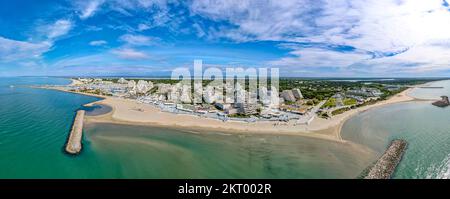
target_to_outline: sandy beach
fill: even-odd
[[[335,136],[324,133],[320,134],[309,131],[306,125],[295,125],[295,121],[291,121],[287,123],[281,123],[275,126],[276,122],[256,122],[250,123],[238,121],[230,121],[224,122],[220,120],[185,114],[178,114],[163,112],[158,108],[151,105],[138,103],[132,100],[113,98],[109,97],[94,103],[107,105],[112,107],[113,111],[108,114],[94,117],[87,117],[86,122],[113,123],[121,124],[158,126],[191,130],[208,130],[225,132],[229,133],[270,134],[295,135],[300,135],[331,140],[337,140]]]
[[[340,137],[340,131],[346,120],[357,114],[370,109],[384,105],[415,100],[407,94],[413,88],[410,88],[386,100],[370,105],[351,110],[339,115],[333,117],[329,119],[315,118],[309,125],[297,124],[293,121],[286,123],[281,123],[274,125],[278,122],[261,121],[250,123],[238,121],[230,121],[224,122],[219,120],[198,116],[183,114],[178,114],[163,112],[158,108],[152,105],[144,104],[128,99],[122,99],[113,97],[109,97],[87,94],[92,96],[105,98],[104,99],[93,103],[107,105],[112,107],[112,111],[107,114],[99,116],[88,116],[86,122],[91,123],[110,123],[134,125],[143,125],[176,128],[191,130],[213,130],[231,133],[266,134],[297,135],[342,142],[346,142]]]
[[[342,140],[340,132],[343,125],[347,120],[356,115],[360,113],[368,110],[374,108],[386,105],[404,102],[416,100],[416,99],[407,94],[414,88],[409,88],[404,91],[400,93],[393,96],[386,100],[378,102],[372,105],[365,106],[350,110],[338,115],[334,116],[330,119],[316,118],[313,120],[309,126],[309,130],[314,132],[319,133],[329,134],[335,136],[338,140]]]
[[[409,95],[413,88],[409,88],[400,93],[393,96],[386,100],[378,102],[374,104],[353,109],[327,119],[316,117],[309,125],[296,123],[294,120],[287,122],[259,121],[250,123],[239,121],[230,121],[224,122],[220,120],[198,116],[185,114],[178,114],[161,111],[159,108],[149,104],[143,104],[131,99],[124,99],[93,94],[68,91],[62,87],[47,87],[45,88],[102,98],[101,100],[84,105],[89,106],[95,104],[103,104],[111,107],[112,111],[106,114],[97,116],[87,116],[85,120],[88,123],[110,123],[132,125],[136,125],[153,126],[175,128],[186,130],[196,130],[217,131],[229,133],[252,134],[296,135],[342,142],[347,142],[341,138],[341,129],[344,123],[353,116],[370,109],[386,105],[422,99],[417,99]],[[81,84],[77,80],[72,80],[71,85]]]

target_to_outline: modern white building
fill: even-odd
[[[295,88],[297,89],[292,89],[293,94],[296,99],[303,99],[303,96],[300,90],[301,89]]]
[[[292,102],[296,101],[296,99],[292,91],[293,90],[284,90],[283,92],[282,90],[281,97],[286,101]]]
[[[158,88],[157,92],[160,94],[166,94],[171,90],[172,86],[169,84],[168,84],[161,83],[156,85]]]
[[[191,87],[188,85],[183,85],[181,89],[181,94],[180,99],[182,103],[192,103],[191,96]]]
[[[220,110],[226,110],[231,108],[231,105],[230,104],[220,103],[215,103],[215,107],[219,109]]]
[[[148,92],[151,88],[147,81],[141,80],[139,80],[136,86],[136,92],[139,94],[144,94]]]
[[[210,86],[208,86],[204,89],[203,94],[203,99],[205,102],[206,103],[211,104],[215,102],[216,101],[216,97],[214,87]]]
[[[118,81],[119,84],[126,84],[129,82],[123,78],[120,78]]]
[[[131,89],[135,89],[136,85],[136,82],[134,80],[130,80],[129,82],[128,80],[128,88]]]
[[[246,102],[246,98],[247,92],[246,94],[245,88],[243,88],[238,82],[235,87],[235,103],[239,103]]]
[[[127,87],[128,93],[132,95],[136,95],[136,82],[134,80],[130,80],[129,82],[128,80],[128,85]]]

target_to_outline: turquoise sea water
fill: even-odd
[[[56,84],[67,84],[69,80],[54,78],[0,78],[0,178],[354,178],[382,153],[390,141],[395,138],[404,138],[410,143],[408,149],[394,176],[396,178],[450,178],[450,108],[440,108],[432,106],[429,102],[411,102],[391,105],[367,111],[349,120],[343,127],[343,137],[370,149],[370,153],[365,153],[351,144],[341,144],[296,136],[242,135],[230,135],[214,132],[185,132],[181,130],[106,124],[87,125],[85,129],[83,153],[75,157],[67,155],[62,151],[76,110],[84,104],[98,100],[97,98],[51,90],[29,88],[28,85]],[[450,95],[450,81],[432,84],[445,85],[445,89],[435,89],[415,90],[412,94],[417,97],[424,98],[438,97],[442,95]],[[93,109],[93,114],[109,109],[101,106],[100,109]]]
[[[449,96],[450,94],[450,81],[438,81],[434,82],[431,82],[426,84],[426,86],[437,87],[444,87],[442,88],[419,88],[413,89],[410,93],[411,96],[422,99],[440,99],[441,95],[445,95]]]
[[[409,144],[408,148],[394,175],[394,178],[450,178],[450,107],[444,108],[434,107],[429,100],[425,102],[410,102],[390,105],[375,109],[371,109],[352,118],[345,123],[342,130],[342,138],[365,145],[376,151],[381,155],[391,140],[397,138],[401,138],[407,140]],[[429,84],[432,86],[443,86],[446,88],[440,89],[416,89],[410,94],[415,97],[425,99],[435,99],[442,95],[450,96],[450,81],[442,81]]]
[[[0,178],[351,178],[355,177],[376,157],[374,153],[363,153],[352,145],[295,136],[243,135],[230,135],[214,132],[184,132],[180,130],[105,124],[88,125],[84,130],[83,151],[76,157],[65,154],[63,148],[76,110],[84,104],[98,100],[92,97],[50,90],[30,88],[24,85],[67,84],[69,80],[53,78],[0,78]]]
[[[229,135],[221,133],[208,132],[196,133],[170,129],[104,124],[86,127],[86,134],[89,141],[90,153],[95,153],[100,162],[109,166],[109,172],[106,176],[133,178],[352,178],[357,176],[360,172],[370,161],[369,157],[352,147],[338,143],[293,136],[245,135]],[[111,168],[116,169],[111,172]]]

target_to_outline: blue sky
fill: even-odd
[[[341,77],[360,76],[448,76],[450,72],[450,18],[449,3],[441,0],[367,0],[363,1],[329,0],[238,0],[216,1],[126,0],[41,0],[37,1],[17,0],[12,1],[1,0],[0,7],[0,76],[27,75],[170,75],[171,70],[177,67],[192,67],[194,59],[202,59],[205,66],[230,67],[279,67],[282,76],[337,76]]]

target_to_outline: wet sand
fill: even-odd
[[[88,122],[112,123],[133,125],[133,124],[176,128],[196,130],[197,129],[221,131],[232,133],[267,134],[290,135],[297,135],[337,141],[340,142],[345,142],[340,135],[340,129],[346,120],[357,114],[379,106],[396,103],[414,100],[415,99],[407,95],[408,89],[403,92],[396,95],[388,99],[375,104],[353,109],[342,114],[335,116],[330,119],[315,118],[310,125],[299,125],[292,121],[275,125],[278,122],[260,121],[252,123],[237,121],[230,121],[224,122],[219,120],[184,114],[178,114],[163,112],[158,108],[152,105],[144,104],[139,103],[133,100],[116,98],[112,97],[107,97],[103,100],[96,102],[96,104],[104,104],[112,107],[113,111],[109,114],[98,117],[89,118]]]
[[[178,114],[163,112],[157,107],[153,105],[139,103],[135,100],[104,96],[94,94],[74,92],[73,93],[98,97],[104,99],[87,105],[97,104],[106,105],[112,108],[111,112],[104,115],[87,117],[86,123],[108,123],[151,126],[196,130],[205,130],[220,131],[230,133],[263,134],[286,135],[296,135],[340,142],[346,142],[340,135],[341,128],[346,121],[353,116],[373,108],[391,104],[416,100],[407,94],[413,89],[410,88],[386,100],[370,105],[350,110],[329,119],[324,119],[316,117],[309,125],[303,124],[296,124],[296,121],[283,122],[263,121],[259,121],[251,123],[239,121],[230,121],[224,122],[220,120],[198,116],[185,114]],[[60,87],[50,87],[48,88],[68,92],[72,92]]]

